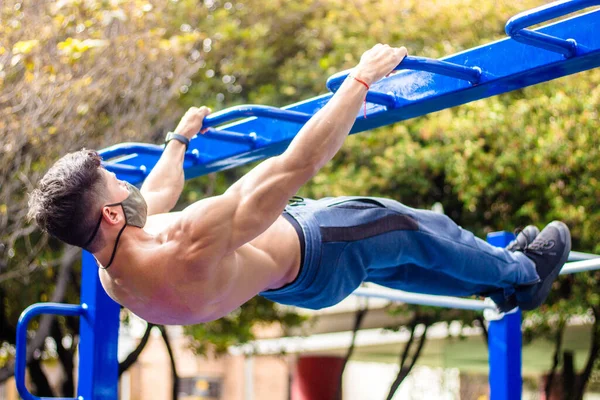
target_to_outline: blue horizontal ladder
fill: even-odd
[[[558,1],[517,15],[506,23],[507,38],[438,60],[408,56],[397,68],[399,72],[372,85],[367,97],[366,118],[360,113],[350,133],[357,133],[476,100],[496,95],[600,66],[600,10],[595,10],[534,30],[525,28],[569,13],[600,4],[599,0]],[[186,155],[184,168],[187,179],[213,172],[234,167],[282,153],[306,121],[329,101],[333,94],[329,93],[281,108],[256,105],[237,106],[209,115],[205,120],[206,133],[194,138]],[[162,153],[164,146],[136,143],[123,143],[101,150],[107,168],[133,184],[143,181]],[[326,86],[334,93],[350,71],[344,71],[332,76]],[[219,125],[236,120],[228,125]]]

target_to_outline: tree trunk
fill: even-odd
[[[595,363],[600,352],[600,309],[593,307],[592,308],[594,315],[594,322],[592,326],[592,330],[590,348],[586,365],[583,372],[579,376],[575,385],[574,400],[581,400],[583,397],[587,383],[591,375]]]
[[[549,372],[544,391],[546,399],[550,399],[552,388],[553,383],[557,368],[560,361],[560,356],[562,352],[562,346],[566,322],[561,316],[557,328],[555,339],[555,349],[553,359],[553,363],[550,371]]]
[[[420,323],[415,316],[411,329],[411,335],[405,347],[401,357],[400,368],[397,376],[393,383],[385,400],[391,400],[402,382],[408,375],[416,363],[424,346],[426,339],[426,334],[430,323],[424,323],[424,330],[419,339],[416,349],[408,366],[406,364],[414,337],[416,328]]]
[[[57,350],[58,357],[61,363],[65,375],[65,379],[61,385],[62,389],[61,395],[65,397],[75,397],[74,364],[74,352],[70,351],[63,347],[62,343],[63,333],[57,320],[56,319],[52,325],[51,335],[55,342]]]
[[[145,347],[148,341],[152,328],[157,325],[149,323],[148,324],[143,336],[135,350],[130,353],[123,362],[119,363],[118,372],[119,377],[134,364]]]
[[[360,329],[362,322],[368,311],[367,304],[366,302],[365,306],[356,312],[355,317],[353,329],[353,333],[351,343],[348,349],[341,368],[337,392],[335,398],[337,400],[341,400],[342,394],[342,390],[343,374],[347,364],[354,351],[355,343],[357,334]]]
[[[574,355],[572,351],[565,351],[563,355],[563,400],[576,400],[571,396],[573,396],[575,385]]]
[[[33,394],[42,397],[56,397],[52,390],[50,386],[46,376],[41,367],[40,359],[33,357],[29,364],[29,370],[32,381],[35,387]]]
[[[483,317],[484,316],[477,316],[476,319],[479,323],[482,329],[482,333],[485,339],[486,346],[489,346],[488,339],[489,341],[488,331],[485,325],[485,321]]]
[[[162,324],[159,327],[169,355],[171,364],[172,376],[173,381],[172,390],[172,400],[178,400],[179,378],[177,371],[174,354],[172,350],[166,329]]]
[[[16,331],[14,326],[10,325],[6,315],[6,310],[4,306],[5,298],[5,293],[0,286],[0,341],[6,341],[10,342],[14,341],[16,335]]]

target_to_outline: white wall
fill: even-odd
[[[419,400],[428,399],[451,400],[459,400],[460,380],[458,369],[449,369],[433,368],[416,366],[395,393],[394,400]],[[390,387],[398,372],[398,366],[393,364],[358,362],[351,362],[347,365],[344,375],[343,390],[344,400],[385,400]]]

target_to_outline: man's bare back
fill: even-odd
[[[300,244],[297,234],[288,221],[281,216],[263,233],[220,261],[217,265],[203,264],[202,256],[197,260],[178,260],[178,250],[183,244],[177,234],[181,224],[181,213],[169,213],[150,216],[144,228],[150,238],[142,244],[133,242],[121,244],[120,257],[109,269],[99,269],[99,274],[103,287],[114,300],[125,306],[141,317],[151,322],[166,324],[193,324],[216,319],[232,311],[261,291],[280,287],[294,280],[300,267]],[[164,257],[165,246],[172,253],[172,257]]]

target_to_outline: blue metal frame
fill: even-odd
[[[35,317],[44,314],[49,314],[69,316],[83,316],[82,321],[90,316],[87,304],[83,303],[80,305],[72,305],[56,303],[41,303],[30,306],[24,310],[19,319],[17,327],[17,337],[15,361],[15,375],[16,385],[20,395],[25,400],[40,400],[58,399],[46,397],[42,398],[32,395],[27,389],[25,385],[26,367],[26,356],[27,330],[30,320]],[[62,398],[58,400],[78,400],[75,398]]]
[[[367,98],[367,119],[359,114],[351,132],[356,133],[524,87],[600,66],[600,10],[596,10],[557,22],[534,31],[551,37],[574,39],[578,44],[577,54],[566,59],[561,53],[543,50],[520,42],[525,25],[558,15],[549,11],[521,14],[511,31],[516,38],[508,38],[438,60],[410,57],[398,67],[418,70],[405,70],[373,84]],[[207,117],[207,126],[211,127],[248,115],[253,117],[225,125],[192,139],[184,166],[187,179],[213,172],[231,168],[282,153],[303,125],[303,121],[323,107],[333,97],[330,93],[279,109],[273,107],[258,111],[257,106],[238,106]],[[106,167],[123,179],[136,183],[142,182],[161,155],[161,146],[125,143],[109,147],[100,152],[107,162]],[[560,2],[560,14],[599,2],[581,1]],[[332,76],[330,88],[335,89],[343,75],[347,75],[348,70]],[[554,8],[547,6],[545,10]]]
[[[118,338],[120,322],[120,305],[108,297],[102,286],[98,276],[98,268],[94,256],[87,251],[83,251],[82,262],[82,281],[81,302],[89,305],[88,311],[89,317],[80,320],[80,332],[78,386],[78,399],[85,400],[117,399],[118,389]]]
[[[511,37],[438,60],[410,56],[396,68],[404,70],[373,84],[367,96],[366,117],[358,116],[351,133],[360,132],[579,72],[600,66],[600,10],[578,15],[532,31],[525,28],[584,8],[600,4],[600,0],[573,0],[556,2],[515,16],[507,23],[506,32]],[[212,114],[205,119],[206,133],[193,139],[183,162],[186,179],[234,167],[282,153],[307,120],[326,104],[334,94],[330,93],[282,108],[253,105],[238,106]],[[23,311],[17,330],[16,376],[19,393],[25,400],[38,400],[25,387],[25,358],[28,323],[32,317],[44,313],[81,316],[81,331],[78,400],[113,399],[117,397],[119,305],[110,300],[101,287],[94,258],[84,251],[81,305],[37,304]],[[493,400],[518,399],[521,392],[520,312],[490,323],[490,382]],[[133,185],[143,181],[162,153],[163,146],[139,143],[125,143],[112,146],[99,152],[106,160],[105,167]],[[336,91],[349,71],[345,71],[331,77],[327,85]],[[246,118],[215,129],[213,127],[241,118]]]
[[[489,380],[491,400],[514,400],[521,399],[522,389],[521,359],[522,353],[521,311],[517,309],[504,315],[499,319],[490,321],[488,331]],[[497,247],[506,247],[515,237],[512,233],[504,232],[496,232],[488,234],[487,242]]]
[[[600,5],[600,1],[596,0],[586,0],[574,1],[566,0],[548,4],[519,14],[511,18],[507,23],[505,27],[506,33],[514,39],[522,43],[554,52],[559,53],[568,58],[579,54],[583,54],[587,49],[580,44],[573,38],[563,39],[543,33],[524,29],[524,28],[575,12],[590,7]]]

